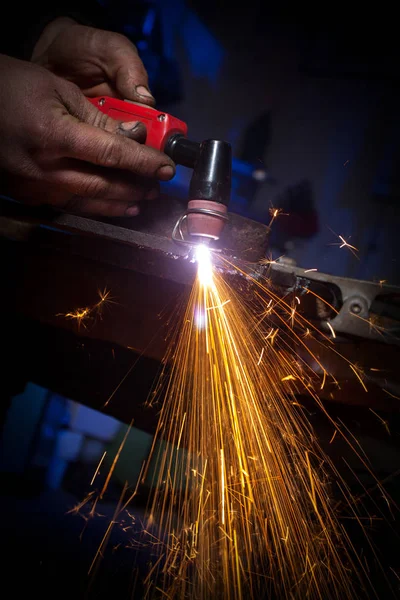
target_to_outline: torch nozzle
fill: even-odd
[[[193,168],[193,173],[190,184],[188,209],[186,214],[188,233],[193,236],[205,239],[219,239],[227,218],[227,206],[230,200],[231,186],[231,170],[232,156],[230,143],[218,140],[207,140],[199,144],[190,141],[182,135],[172,136],[165,149],[174,161]]]

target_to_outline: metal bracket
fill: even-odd
[[[335,316],[327,321],[321,321],[321,328],[326,331],[330,330],[328,322],[337,334],[342,334],[346,336],[355,336],[371,340],[380,341],[392,344],[400,344],[400,287],[349,278],[334,276],[329,274],[306,270],[292,265],[276,261],[269,266],[272,272],[291,274],[299,280],[305,280],[334,285],[340,292],[342,302]],[[379,322],[374,323],[374,314],[370,311],[374,304],[381,296],[383,305],[387,307],[387,311],[389,316],[390,326],[383,327]]]

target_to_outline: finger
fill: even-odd
[[[132,60],[130,62],[120,66],[116,72],[114,81],[116,90],[123,99],[127,99],[146,104],[151,106],[155,106],[156,102],[148,87],[147,78],[147,73],[145,77],[142,74],[142,70],[143,66],[139,57],[137,56],[136,61]],[[138,68],[139,66],[139,62],[142,68]]]
[[[175,166],[172,160],[166,155],[152,148],[146,146],[124,136],[111,134],[120,128],[124,129],[128,126],[104,114],[88,101],[78,88],[65,82],[62,98],[64,104],[70,114],[63,114],[62,119],[58,119],[56,124],[57,134],[54,144],[59,157],[68,157],[86,161],[101,166],[129,171],[136,175],[165,181],[171,179],[175,173]]]
[[[107,33],[107,39],[103,46],[103,53],[106,47],[106,58],[103,62],[109,79],[118,93],[123,99],[127,99],[147,104],[151,106],[155,106],[155,100],[149,88],[147,72],[138,54],[136,47],[125,37]]]
[[[110,133],[116,134],[121,134],[140,143],[145,143],[147,135],[146,125],[139,121],[133,121],[125,122],[114,119],[103,113],[90,102],[86,99],[84,95],[80,93],[76,94],[75,88],[73,96],[67,94],[63,99],[64,103],[71,114],[76,116],[79,120]]]
[[[139,176],[166,181],[172,179],[175,173],[175,166],[171,159],[164,154],[154,149],[139,143],[122,135],[115,135],[86,123],[82,123],[73,118],[65,117],[70,122],[57,149],[61,156],[82,160],[96,165],[119,170],[125,170]]]
[[[127,131],[128,125],[115,120],[98,110],[81,92],[76,86],[65,82],[61,98],[69,113],[63,114],[61,119],[57,113],[57,121],[54,128],[58,133],[53,138],[53,147],[57,157],[77,159],[104,167],[128,171],[135,175],[165,181],[169,180],[175,175],[175,166],[172,160],[165,154],[129,138],[135,137],[138,131],[136,122],[128,137],[111,133],[117,131]]]
[[[127,122],[119,122],[116,132],[117,134],[122,135],[141,144],[145,143],[147,135],[147,131],[145,126],[142,122],[136,121],[131,121]]]
[[[136,204],[110,200],[99,200],[81,197],[77,196],[73,196],[69,201],[65,207],[66,211],[84,215],[98,216],[119,217],[125,216],[132,217],[137,216],[140,212],[140,207]]]
[[[86,88],[81,88],[82,93],[87,97],[93,98],[106,96],[107,97],[112,97],[121,99],[120,93],[119,95],[112,84],[105,82],[100,83],[100,84]]]
[[[139,85],[135,87],[133,93],[131,86],[133,84],[127,83],[124,72],[119,72],[118,77],[118,88],[116,82],[111,83],[104,82],[92,87],[82,89],[82,93],[87,97],[97,97],[106,96],[121,99],[133,100],[133,101],[154,106],[156,101],[152,95],[149,100],[147,97],[148,88],[143,88]]]
[[[60,185],[60,181],[47,181],[43,180],[39,181],[18,179],[14,186],[8,190],[8,195],[15,199],[31,205],[40,205],[47,204],[64,211],[80,214],[111,216],[123,216],[132,217],[140,214],[140,208],[138,204],[134,199],[135,195],[131,194],[125,202],[117,198],[108,199],[100,198],[85,198],[74,193],[74,189],[79,190],[79,186],[68,189],[68,186]],[[157,186],[147,190],[144,195],[146,200],[150,200],[158,197],[159,191]]]
[[[46,176],[48,183],[52,185],[56,184],[62,189],[73,195],[100,200],[116,200],[127,203],[138,202],[155,198],[159,196],[159,185],[152,180],[135,177],[110,169],[89,165],[80,161],[69,160],[63,162],[57,170],[52,169]]]

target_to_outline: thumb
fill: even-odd
[[[155,100],[149,89],[148,82],[148,74],[138,53],[136,46],[126,37],[122,35],[104,31],[96,31],[95,41],[96,50],[96,54],[100,59],[103,69],[107,76],[109,82],[121,98],[153,106],[155,105]]]
[[[117,69],[115,79],[115,87],[117,91],[122,98],[145,104],[151,106],[155,106],[155,99],[151,93],[148,86],[148,77],[140,58],[135,54],[129,58],[129,63],[128,61]]]

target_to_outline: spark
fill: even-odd
[[[111,290],[106,289],[105,287],[103,291],[99,290],[98,289],[98,294],[100,299],[99,302],[92,307],[91,311],[96,311],[98,317],[102,318],[103,311],[105,306],[115,302],[113,298],[111,296]]]
[[[172,598],[172,597],[159,587],[158,586],[154,589],[159,592],[169,600],[173,599]]]
[[[323,390],[325,385],[326,379],[326,370],[324,370],[323,373],[323,378],[320,389]]]
[[[100,460],[98,465],[96,469],[92,479],[90,483],[90,486],[92,486],[95,479],[99,471],[101,465],[107,453],[107,451],[104,451],[104,452],[101,459]]]
[[[83,324],[85,328],[86,326],[85,322],[89,315],[90,315],[91,310],[88,306],[87,308],[81,308],[74,310],[76,311],[66,313],[62,315],[58,314],[57,316],[63,316],[68,319],[76,320],[78,324],[78,327]]]
[[[319,295],[315,292],[305,287],[302,288],[305,293],[310,294],[319,300],[320,300],[323,305],[331,310],[336,314],[339,314],[339,311],[331,304],[327,301],[325,300]]]
[[[336,338],[336,334],[332,326],[328,320],[326,323],[330,330],[332,334],[332,337],[335,338]]]
[[[379,419],[379,420],[385,428],[389,436],[390,434],[391,436],[390,430],[388,424],[388,422],[381,417],[371,408],[368,409]]]
[[[332,233],[338,237],[340,241],[340,242],[330,245],[338,245],[340,249],[343,248],[348,248],[351,253],[358,259],[359,259],[357,252],[358,253],[359,252],[358,248],[357,248],[349,243],[344,237],[344,236],[337,234],[331,229]]]
[[[382,388],[382,391],[389,395],[391,397],[397,400],[400,400],[400,397],[393,394],[384,388]]]
[[[303,387],[335,429],[330,444],[338,434],[368,468],[361,445],[342,422],[335,423],[320,398],[318,387],[323,373],[322,390],[329,374],[320,362],[318,348],[328,349],[340,357],[330,337],[294,310],[291,301],[277,296],[266,278],[254,277],[253,293],[242,295],[232,288],[212,263],[219,259],[206,245],[196,248],[198,275],[163,362],[165,367],[148,401],[149,406],[160,402],[159,422],[146,463],[142,467],[132,498],[119,502],[119,511],[125,508],[144,482],[152,489],[138,547],[151,547],[152,559],[144,583],[148,599],[162,595],[173,600],[226,598],[236,600],[264,597],[325,599],[358,597],[355,587],[364,586],[367,570],[342,526],[329,494],[330,482],[334,481],[342,494],[341,500],[346,507],[353,501],[338,471],[322,449],[302,406],[295,401],[294,386]],[[343,358],[356,374],[364,388],[361,369]],[[112,529],[106,532],[94,562],[99,559]],[[351,505],[352,516],[362,527],[360,513]],[[107,483],[122,449],[122,444],[111,467]],[[318,347],[314,351],[307,342],[310,337]],[[307,360],[302,357],[299,349],[307,354]],[[116,511],[111,527],[119,517]],[[285,385],[285,381],[297,381],[292,385]]]
[[[141,354],[138,355],[127,370],[125,374],[120,381],[103,405],[103,408],[107,407],[108,405],[113,399],[118,391],[134,370],[138,365],[140,361]],[[160,333],[157,330],[156,332],[147,345],[144,349],[142,353],[143,354],[151,347],[154,341]],[[133,350],[137,353],[137,349],[127,346],[128,349]]]
[[[292,307],[290,315],[291,327],[294,328],[295,323],[296,307]]]
[[[355,251],[358,252],[358,250],[355,246],[351,245],[340,235],[337,237],[339,237],[342,242],[342,243],[339,247],[341,248],[346,247]]]
[[[89,576],[93,571],[96,566],[98,567],[103,554],[103,550],[108,542],[113,528],[118,518],[119,513],[120,515],[122,501],[127,489],[127,484],[125,483],[119,500],[115,509],[114,514],[112,519],[108,525],[107,529],[100,543],[90,566],[88,572]]]
[[[221,597],[237,600],[247,597],[252,600],[265,595],[265,579],[271,582],[270,595],[290,600],[296,587],[296,597],[353,599],[355,595],[350,570],[362,579],[365,570],[346,537],[333,509],[326,482],[330,476],[340,479],[338,472],[322,450],[303,411],[295,409],[294,393],[287,381],[302,382],[324,414],[329,416],[312,385],[315,372],[299,356],[294,359],[293,340],[307,351],[327,378],[327,372],[303,339],[304,329],[309,337],[316,328],[257,279],[253,282],[259,292],[253,294],[249,302],[228,285],[221,273],[214,268],[212,254],[206,246],[197,250],[198,273],[173,343],[163,364],[170,364],[169,377],[159,379],[154,398],[160,398],[159,424],[147,462],[153,465],[150,482],[148,465],[141,476],[154,490],[145,512],[152,524],[151,536],[154,559],[146,579],[147,597],[151,598],[157,589],[170,599],[197,598],[205,600]],[[331,443],[337,434],[345,435],[340,425],[336,424]],[[319,338],[328,345],[332,339],[319,332]],[[199,313],[203,316],[202,327],[198,321]],[[343,491],[344,503],[349,497]],[[306,562],[300,559],[306,551]]]
[[[260,264],[262,265],[266,265],[279,264],[279,263],[285,256],[286,255],[281,255],[281,256],[275,259],[269,258],[265,258],[260,260]]]
[[[364,382],[361,375],[361,370],[353,365],[351,364],[350,363],[350,367],[353,371],[360,382],[365,391],[368,392],[368,390],[364,383]]]
[[[96,492],[92,491],[80,502],[74,507],[68,511],[67,512],[66,514],[73,514],[71,513],[77,514],[93,497],[95,493]]]
[[[261,353],[257,363],[258,367],[260,365],[264,352],[264,346],[261,351]]]
[[[304,273],[315,272],[319,271],[318,270],[317,268],[311,268],[306,270],[305,269]]]
[[[222,525],[225,525],[225,471],[224,452],[222,448],[220,449],[221,471],[221,521]]]
[[[127,428],[127,430],[115,456],[112,464],[100,494],[98,498],[102,499],[107,488],[113,472],[114,470],[123,448],[126,442],[126,440],[131,430],[133,423],[133,419],[130,424]]]
[[[391,566],[390,569],[394,574],[396,578],[400,581],[400,577],[399,576],[396,572]]]
[[[272,225],[276,218],[281,215],[282,216],[283,215],[287,216],[287,213],[283,213],[283,209],[279,208],[275,208],[271,207],[269,210],[269,213],[271,217],[271,219],[268,225],[268,226],[270,229]]]
[[[111,292],[105,288],[104,291],[98,290],[99,301],[92,305],[84,308],[80,308],[64,313],[59,313],[55,316],[61,316],[67,319],[73,320],[77,322],[78,330],[82,325],[86,329],[88,325],[88,321],[92,320],[94,323],[97,318],[101,319],[103,314],[104,308],[107,305],[114,302],[110,295]]]
[[[213,306],[207,307],[206,311],[207,310],[213,310],[218,308],[222,308],[224,306],[231,301],[230,300],[229,298],[228,300],[224,301],[221,305],[217,306]]]
[[[274,342],[276,337],[278,334],[278,328],[274,329],[275,328],[271,328],[271,330],[270,330],[265,338],[265,340],[269,340],[271,344],[272,346]]]

